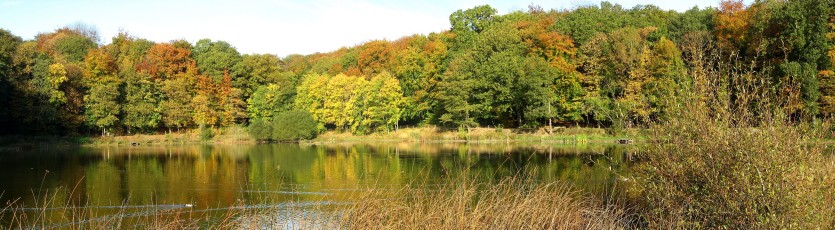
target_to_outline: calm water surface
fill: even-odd
[[[496,144],[345,144],[302,146],[294,144],[155,146],[79,148],[64,150],[0,153],[0,202],[25,207],[49,207],[48,212],[57,212],[67,207],[79,207],[98,210],[103,215],[117,213],[132,214],[127,209],[145,210],[186,208],[195,212],[227,209],[231,207],[275,207],[286,204],[314,206],[348,202],[363,189],[397,189],[406,186],[434,189],[439,185],[464,178],[490,183],[512,176],[523,177],[540,182],[565,182],[591,194],[605,195],[619,189],[619,184],[629,173],[629,150],[619,146],[535,146]],[[1,220],[8,221],[9,216],[5,215]],[[48,197],[48,201],[44,206],[44,197]]]

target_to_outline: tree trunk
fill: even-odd
[[[517,112],[517,127],[522,127],[522,114],[521,112]]]
[[[553,134],[552,117],[551,107],[551,103],[549,101],[548,106],[548,126],[549,124],[548,134]]]

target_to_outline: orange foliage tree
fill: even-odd
[[[388,67],[391,61],[393,53],[391,49],[391,44],[387,41],[372,41],[364,44],[360,49],[358,60],[358,66],[363,75],[369,77],[381,72]]]
[[[737,52],[746,46],[746,35],[750,26],[750,20],[752,13],[748,11],[742,0],[724,0],[720,3],[720,7],[714,19],[715,24],[715,28],[714,32],[720,47],[725,50]]]
[[[192,52],[188,49],[175,47],[175,45],[170,43],[161,43],[155,45],[149,50],[145,60],[137,67],[140,71],[144,71],[152,76],[156,79],[164,80],[173,77],[178,74],[193,70],[196,70],[196,64],[190,56]]]
[[[549,30],[556,20],[556,14],[537,11],[531,11],[532,17],[528,19],[517,21],[516,26],[520,32],[523,41],[527,48],[527,54],[544,58],[548,61],[550,65],[566,73],[574,71],[576,67],[572,60],[575,56],[578,50],[574,47],[574,41],[569,37],[561,34],[555,31]]]

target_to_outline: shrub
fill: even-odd
[[[749,79],[763,79],[753,73],[722,72],[706,76],[708,83],[695,85],[701,96],[690,98],[676,109],[670,119],[651,126],[649,131],[652,143],[648,145],[641,164],[636,170],[642,191],[643,216],[651,229],[807,229],[830,225],[835,221],[835,201],[831,195],[833,167],[825,165],[827,160],[822,145],[815,143],[820,137],[792,123],[781,109],[781,98],[758,81]],[[720,81],[726,76],[740,81],[731,83]],[[733,95],[727,89],[735,89]]]
[[[823,158],[821,147],[807,145],[811,140],[795,127],[783,125],[772,125],[755,128],[732,128],[720,125],[706,125],[695,120],[681,123],[671,122],[665,127],[659,127],[655,137],[666,137],[662,142],[649,147],[647,162],[637,170],[645,179],[643,200],[648,207],[646,215],[654,228],[750,228],[759,229],[808,228],[831,221],[832,200],[820,195],[826,190],[823,169],[815,164]]]
[[[257,140],[267,140],[271,139],[272,135],[272,124],[270,120],[264,119],[254,119],[248,127],[248,131],[251,136]]]
[[[315,138],[318,133],[318,124],[307,111],[300,111],[296,111],[282,112],[273,119],[272,126],[272,134],[271,139],[279,141],[286,141],[307,140]]]
[[[207,126],[203,125],[202,125],[199,127],[200,131],[199,136],[200,140],[205,141],[212,139],[214,136],[213,130]]]

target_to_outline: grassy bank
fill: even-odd
[[[252,138],[244,127],[234,126],[230,127],[201,130],[200,129],[184,130],[176,132],[157,134],[137,134],[117,136],[85,136],[81,135],[63,136],[4,136],[0,137],[0,151],[26,151],[34,149],[47,149],[55,147],[90,146],[99,146],[103,145],[112,146],[151,145],[184,144],[207,143],[254,143],[257,141]]]
[[[248,133],[245,127],[233,126],[232,127],[216,128],[208,128],[204,130],[198,129],[187,130],[182,132],[176,132],[161,134],[140,134],[121,136],[99,137],[90,137],[89,145],[130,145],[134,143],[141,145],[158,144],[181,144],[204,143],[254,143],[255,141]]]
[[[325,132],[309,142],[317,143],[338,142],[411,142],[432,143],[455,142],[480,143],[504,143],[527,142],[562,144],[612,143],[619,139],[643,139],[640,129],[629,130],[619,135],[612,135],[602,128],[562,127],[556,128],[549,133],[543,129],[533,130],[497,128],[474,128],[455,130],[445,129],[437,127],[413,127],[411,128],[403,128],[390,132],[382,132],[365,135],[356,135],[349,133],[334,131]]]
[[[601,128],[565,127],[555,128],[550,134],[543,129],[533,130],[493,128],[473,128],[462,130],[452,130],[435,127],[409,127],[390,132],[379,132],[366,135],[355,135],[350,133],[335,131],[327,131],[316,138],[305,142],[314,144],[325,143],[366,143],[389,142],[416,143],[537,143],[577,145],[596,143],[616,143],[618,139],[644,140],[642,130],[636,129],[628,130],[618,135],[614,135]],[[195,129],[159,134],[139,134],[116,136],[7,136],[0,137],[0,151],[22,151],[55,147],[80,146],[98,146],[102,145],[113,146],[181,144],[210,143],[257,143],[245,127],[235,126],[203,130]]]

